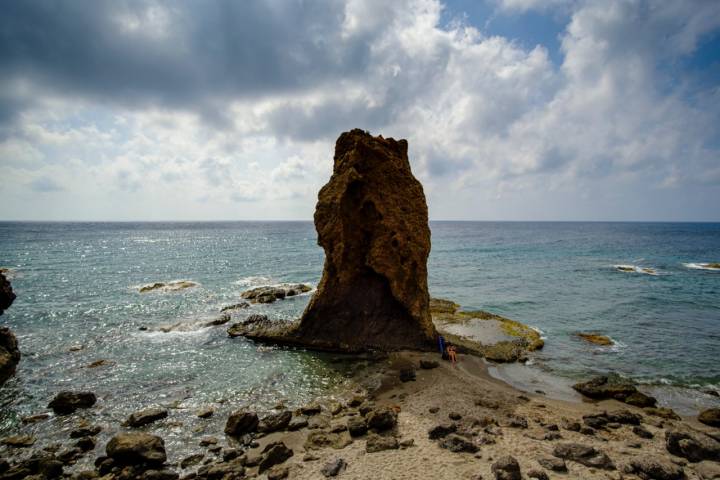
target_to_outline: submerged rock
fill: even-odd
[[[51,408],[56,414],[63,415],[72,413],[79,409],[84,409],[92,407],[96,403],[97,399],[94,393],[90,392],[80,392],[62,391],[56,395],[54,399],[48,404],[48,408]]]
[[[582,339],[588,342],[596,345],[605,346],[610,346],[615,343],[607,336],[596,333],[578,333],[577,336]]]
[[[156,290],[172,291],[176,291],[194,287],[198,286],[198,283],[192,281],[184,280],[178,280],[180,281],[162,282],[156,282],[148,284],[142,286],[137,290],[141,293],[144,293]]]
[[[249,307],[251,305],[247,302],[242,302],[238,303],[222,307],[220,311],[221,313],[234,310],[244,309]]]
[[[168,411],[165,409],[153,407],[132,413],[125,422],[124,425],[135,428],[143,426],[165,418],[168,416]]]

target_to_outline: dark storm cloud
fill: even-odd
[[[362,71],[369,60],[369,39],[361,36],[343,40],[340,35],[344,12],[342,2],[292,1],[212,1],[166,2],[93,0],[89,2],[25,0],[5,3],[0,18],[0,79],[5,85],[12,81],[24,81],[44,92],[94,98],[126,105],[159,104],[165,106],[203,111],[228,99],[264,95],[316,86],[334,78],[351,76]],[[11,121],[19,108],[17,102],[0,95],[0,121]]]

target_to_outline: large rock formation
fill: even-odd
[[[20,353],[16,338],[10,329],[6,327],[0,327],[0,386],[15,373],[16,367],[20,360]],[[2,272],[0,272],[0,316],[13,302],[15,297],[10,284]]]
[[[430,234],[426,201],[422,186],[412,174],[407,154],[407,141],[374,137],[359,129],[341,134],[336,143],[333,174],[330,180],[320,191],[314,219],[318,235],[318,241],[325,251],[326,258],[322,278],[315,294],[303,315],[296,334],[303,338],[336,346],[393,348],[406,347],[417,348],[432,344],[435,331],[430,317],[427,281],[427,260],[430,250]]]
[[[325,263],[322,278],[313,297],[298,324],[281,332],[260,324],[243,334],[251,338],[272,340],[330,350],[353,351],[368,349],[424,349],[433,347],[435,331],[430,315],[427,282],[427,260],[430,250],[430,234],[426,201],[422,186],[412,174],[407,154],[407,141],[373,136],[359,129],[341,134],[336,143],[333,174],[330,180],[320,191],[314,219],[319,243],[325,250]]]

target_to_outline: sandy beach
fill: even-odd
[[[397,425],[391,434],[402,444],[412,445],[368,454],[366,436],[360,437],[342,449],[306,450],[303,445],[309,432],[275,433],[259,439],[259,447],[248,451],[248,457],[258,454],[270,443],[282,441],[296,452],[286,463],[288,478],[307,479],[324,478],[321,469],[339,458],[348,463],[338,478],[355,479],[381,478],[386,479],[450,478],[467,479],[496,478],[492,470],[493,463],[509,455],[517,459],[524,478],[618,479],[623,478],[643,478],[626,473],[632,461],[640,456],[650,456],[684,469],[686,478],[717,478],[707,474],[711,470],[718,471],[720,464],[705,462],[694,465],[679,457],[670,456],[666,449],[665,431],[677,427],[691,428],[712,433],[711,429],[692,419],[672,420],[649,415],[642,410],[613,400],[593,402],[571,402],[546,398],[542,395],[521,392],[491,377],[483,360],[470,355],[461,355],[456,368],[444,360],[434,369],[417,369],[415,381],[401,382],[399,372],[417,365],[421,359],[435,359],[436,355],[405,352],[392,355],[385,363],[382,386],[374,392],[369,392],[368,401],[376,408],[387,406],[398,411]],[[537,461],[557,458],[553,453],[557,445],[574,443],[592,447],[608,456],[614,466],[608,469],[589,467],[572,460],[565,460],[566,472],[553,472]],[[456,453],[440,446],[438,440],[429,439],[429,431],[442,424],[458,426],[478,449],[475,453]],[[611,422],[604,428],[573,431],[587,426],[582,417],[606,412],[627,411],[641,416],[640,426]],[[357,412],[349,407],[333,417],[323,410],[330,428],[340,430]],[[648,432],[653,438],[641,438],[632,427]]]

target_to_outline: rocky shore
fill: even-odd
[[[258,478],[262,479],[375,478],[541,479],[554,478],[611,479],[720,479],[720,410],[709,410],[696,419],[682,419],[669,409],[633,406],[614,399],[572,403],[521,392],[489,376],[484,361],[472,355],[461,355],[456,368],[431,353],[397,352],[371,361],[371,377],[380,380],[369,386],[365,371],[341,400],[315,402],[290,411],[280,404],[271,413],[240,409],[222,419],[223,430],[198,435],[196,452],[177,459],[154,427],[168,418],[168,409],[152,407],[135,412],[120,425],[114,425],[108,441],[100,442],[102,427],[88,422],[86,414],[97,408],[95,396],[88,392],[68,392],[57,395],[48,406],[49,411],[28,420],[28,424],[46,421],[51,414],[65,418],[69,429],[66,442],[35,448],[39,440],[25,432],[1,439],[0,479],[40,478],[105,479],[217,479]],[[212,418],[212,407],[197,412],[198,418]],[[77,462],[86,466],[91,459],[94,469],[76,467]]]

